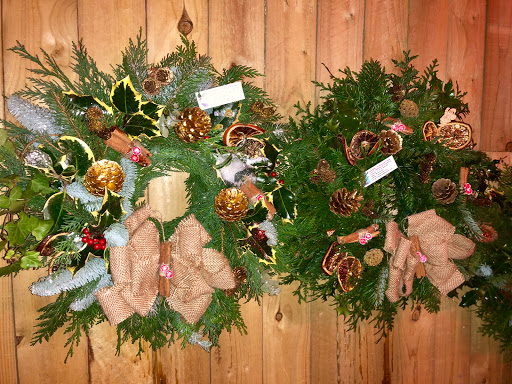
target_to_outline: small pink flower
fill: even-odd
[[[391,129],[396,132],[397,131],[405,131],[405,125],[402,123],[396,123],[391,126]]]
[[[371,240],[372,239],[372,235],[371,233],[367,233],[366,232],[365,237],[367,240]]]
[[[165,276],[168,280],[169,279],[173,277],[173,272],[169,270],[165,272]]]
[[[263,195],[259,194],[260,195],[257,195],[256,199],[257,197],[257,201],[261,201],[263,199]]]
[[[133,154],[130,159],[134,162],[138,162],[139,160],[139,156],[138,156],[134,154]]]
[[[361,245],[365,245],[367,243],[367,239],[365,238],[361,238],[360,237],[359,242]]]
[[[163,273],[167,272],[168,270],[169,272],[169,266],[165,264],[162,264],[160,268],[160,271]]]
[[[418,257],[419,255],[420,262],[425,263],[427,261],[427,257],[423,254],[420,252],[415,253],[417,254]]]
[[[140,155],[141,153],[141,148],[137,146],[135,146],[134,148],[133,146],[132,153],[136,155]]]

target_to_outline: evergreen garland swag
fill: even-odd
[[[398,230],[406,236],[412,234],[414,215],[433,209],[445,222],[436,218],[435,222],[454,225],[457,242],[464,237],[477,244],[471,256],[457,259],[454,249],[447,256],[448,273],[460,280],[448,289],[450,297],[459,297],[461,306],[474,310],[483,321],[480,331],[499,340],[503,348],[512,347],[512,292],[510,168],[501,169],[482,152],[472,150],[471,130],[462,120],[469,111],[463,94],[452,82],[439,80],[436,60],[421,73],[413,65],[414,56],[405,51],[403,60],[394,62],[396,69],[390,74],[377,60],[366,61],[357,73],[346,67],[337,77],[331,74],[331,84],[318,83],[324,103],[316,107],[296,105],[298,121],[290,120],[289,139],[283,149],[293,167],[286,169],[285,179],[297,198],[297,218],[292,226],[286,226],[280,233],[278,267],[289,274],[282,278],[284,283],[300,282],[296,292],[301,300],[334,298],[337,312],[354,328],[360,321],[370,319],[384,337],[392,328],[397,310],[410,304],[423,306],[430,312],[438,312],[442,293],[431,281],[437,282],[434,255],[426,253],[429,248],[434,253],[443,246],[441,237],[435,246],[421,243],[436,227],[419,232],[421,254],[407,253],[407,262],[397,268],[397,254],[385,246],[393,236],[387,223],[396,222]],[[366,188],[365,171],[391,156],[395,159],[398,168]],[[398,284],[396,273],[413,284],[411,293],[391,303],[392,284]],[[418,277],[406,276],[410,260],[416,264]]]
[[[147,241],[135,228],[145,228],[143,233],[157,229],[161,241],[166,241],[182,220],[203,233],[205,260],[191,273],[202,274],[200,298],[205,308],[197,321],[188,321],[185,310],[173,310],[165,296],[169,296],[173,279],[185,280],[190,276],[179,276],[177,261],[155,259],[131,268],[161,267],[144,271],[158,285],[149,287],[137,281],[143,292],[134,288],[131,315],[121,319],[107,318],[117,326],[118,346],[127,341],[138,342],[141,352],[143,339],[155,349],[176,342],[197,344],[206,349],[217,342],[222,329],[246,331],[238,299],[260,298],[263,291],[277,293],[278,289],[271,277],[278,232],[295,218],[294,194],[278,180],[287,162],[278,149],[282,144],[276,122],[281,118],[265,92],[249,81],[261,74],[243,65],[216,72],[208,56],[198,55],[195,44],[182,37],[182,44],[156,64],[148,65],[146,43],[139,35],[123,52],[121,63],[113,67],[113,75],[101,72],[82,44],[73,45],[73,79],[68,77],[49,54],[32,55],[20,42],[9,50],[33,63],[31,85],[7,98],[7,107],[18,123],[2,120],[5,130],[0,130],[0,180],[1,184],[0,209],[4,218],[0,234],[8,265],[0,269],[0,277],[32,268],[47,268],[49,274],[30,286],[33,294],[44,296],[58,295],[56,301],[42,308],[33,344],[49,339],[59,327],[66,327],[70,355],[84,333],[116,311],[107,312],[103,302],[109,303],[117,283],[135,285],[136,277],[124,281],[113,267],[125,269],[130,261],[117,262],[119,250],[135,249],[135,255],[144,254],[146,246],[133,241]],[[175,171],[189,172],[186,186],[190,205],[184,216],[160,225],[157,217],[149,226],[135,218],[147,213],[138,203],[150,180]],[[201,111],[194,93],[240,81],[246,98],[240,101]],[[215,198],[225,188],[238,194],[246,204],[242,209],[237,202]],[[143,295],[147,300],[142,306],[139,301]]]

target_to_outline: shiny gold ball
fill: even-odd
[[[84,178],[84,185],[90,194],[97,196],[104,196],[106,188],[114,192],[120,192],[123,186],[125,175],[121,166],[117,162],[104,159],[92,164],[87,171]]]
[[[237,188],[227,188],[220,191],[220,192],[215,198],[214,211],[222,220],[231,222],[240,220],[246,216],[249,206],[249,201],[247,196],[244,192]]]

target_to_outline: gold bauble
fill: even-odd
[[[180,139],[181,140],[188,143],[194,143],[203,138],[209,133],[212,127],[211,119],[209,115],[198,107],[193,107],[191,108],[187,108],[182,111],[178,117],[179,122],[174,127],[175,132]]]
[[[104,196],[106,188],[114,192],[120,192],[123,186],[125,175],[121,166],[117,162],[104,159],[92,164],[87,171],[84,178],[84,184],[89,193],[96,196]]]
[[[222,220],[231,222],[240,220],[246,216],[249,206],[249,200],[246,194],[238,188],[227,188],[220,191],[220,192],[215,198],[214,211]]]

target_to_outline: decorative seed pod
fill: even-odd
[[[336,177],[336,173],[330,169],[330,165],[325,159],[321,159],[318,163],[316,168],[311,172],[309,176],[312,183],[317,184],[321,182],[330,183],[334,181]]]
[[[249,206],[249,200],[246,194],[238,188],[226,188],[221,190],[219,194],[215,198],[214,211],[222,220],[231,222],[240,220],[246,216]]]
[[[350,292],[356,285],[361,276],[362,268],[360,261],[356,258],[352,256],[347,256],[342,259],[338,265],[337,269],[338,275],[338,281],[340,285],[343,292]]]
[[[432,188],[432,196],[442,204],[449,204],[454,202],[458,194],[457,185],[449,179],[443,179],[439,179],[433,183]]]
[[[211,119],[209,115],[198,107],[194,107],[190,108],[187,108],[182,111],[178,117],[179,122],[174,125],[175,132],[180,139],[181,140],[188,143],[194,143],[208,135],[212,127]]]
[[[332,195],[329,202],[330,210],[334,213],[346,217],[350,216],[352,213],[357,212],[361,205],[361,201],[364,197],[356,190],[348,192],[346,188],[335,190],[335,192]]]
[[[414,118],[418,116],[419,112],[419,107],[414,101],[406,99],[402,101],[400,105],[399,110],[402,116],[409,118]]]
[[[121,191],[124,183],[125,175],[121,166],[117,162],[109,160],[103,159],[92,164],[87,171],[84,178],[84,185],[91,195],[102,197],[105,193],[105,188],[117,193]]]
[[[255,158],[262,157],[263,155],[262,149],[266,146],[265,145],[264,141],[254,138],[248,138],[245,143],[243,150],[244,154],[245,154],[251,158]]]
[[[337,241],[333,241],[329,247],[322,261],[322,269],[327,275],[331,276],[336,269],[339,263],[343,258],[347,256],[346,252],[341,251],[341,245]]]
[[[364,256],[364,260],[368,266],[376,266],[381,263],[382,260],[384,255],[383,254],[382,250],[380,249],[374,248],[376,249],[371,249],[366,252]]]
[[[377,148],[379,144],[379,136],[371,131],[366,130],[362,130],[355,134],[351,141],[350,150],[353,155],[356,159],[362,159],[366,157],[371,155]]]
[[[382,130],[379,136],[380,140],[380,150],[382,154],[389,155],[393,155],[399,152],[402,148],[402,137],[396,132],[392,130]]]

